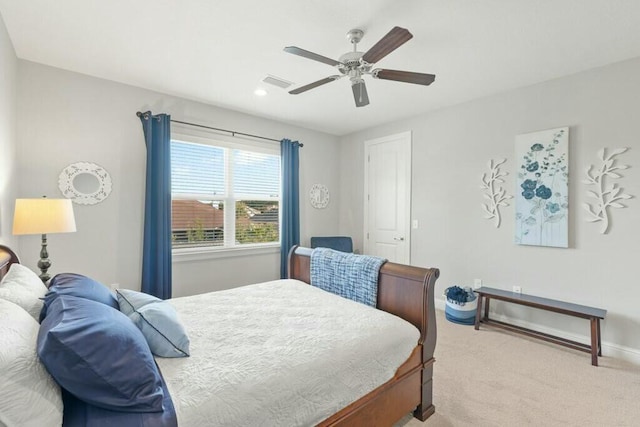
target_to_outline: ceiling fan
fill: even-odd
[[[356,107],[362,107],[370,104],[363,75],[370,75],[374,78],[425,85],[431,84],[435,79],[435,75],[429,74],[376,68],[372,70],[373,64],[379,61],[413,37],[411,33],[406,29],[396,26],[365,53],[357,51],[357,45],[365,33],[359,29],[349,30],[347,37],[353,45],[353,51],[345,53],[337,61],[327,57],[293,46],[285,47],[284,51],[296,55],[324,63],[337,68],[341,74],[333,75],[290,91],[288,93],[296,95],[317,87],[344,77],[350,77]]]

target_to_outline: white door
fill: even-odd
[[[394,262],[410,264],[410,214],[411,192],[411,131],[386,137],[365,141],[365,162],[364,253],[382,257]]]

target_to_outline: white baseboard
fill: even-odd
[[[590,337],[566,332],[566,331],[551,328],[509,317],[502,314],[497,314],[490,310],[491,318],[518,326],[576,341],[586,343],[590,342]],[[602,343],[602,351],[604,356],[611,357],[630,362],[635,364],[640,365],[640,349],[636,349],[604,341]],[[437,298],[434,300],[436,309],[444,311],[446,306],[444,299]]]

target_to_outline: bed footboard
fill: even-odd
[[[419,356],[410,358],[400,368],[392,380],[328,419],[323,425],[358,425],[358,408],[362,406],[362,416],[366,418],[366,413],[371,413],[372,398],[384,406],[383,412],[390,416],[392,423],[406,414],[401,412],[396,419],[394,412],[410,404],[409,408],[415,408],[414,416],[423,421],[435,411],[432,400],[432,378],[435,346],[437,337],[434,302],[434,289],[435,283],[440,271],[436,268],[429,269],[387,262],[380,269],[378,284],[378,297],[377,308],[398,316],[408,321],[419,329],[421,336],[415,351]],[[310,261],[311,249],[295,246],[289,252],[288,277],[310,283]],[[419,390],[411,385],[418,380]]]

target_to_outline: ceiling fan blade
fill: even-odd
[[[362,60],[370,64],[377,62],[381,59],[389,54],[413,37],[413,35],[406,29],[396,26],[372,47],[362,56]]]
[[[309,51],[293,46],[284,47],[284,51],[289,53],[310,59],[321,62],[327,64],[331,66],[337,66],[342,64],[337,61],[332,59]]]
[[[352,84],[352,89],[356,106],[357,107],[361,107],[365,106],[369,104],[369,100],[365,83],[363,80],[361,80]]]
[[[419,73],[413,72],[393,70],[383,69],[374,69],[371,73],[374,78],[404,82],[425,85],[430,85],[434,81],[436,76],[432,74]]]
[[[341,78],[343,76],[334,75],[328,77],[295,89],[288,92],[291,94],[299,94],[301,93],[317,87]]]

